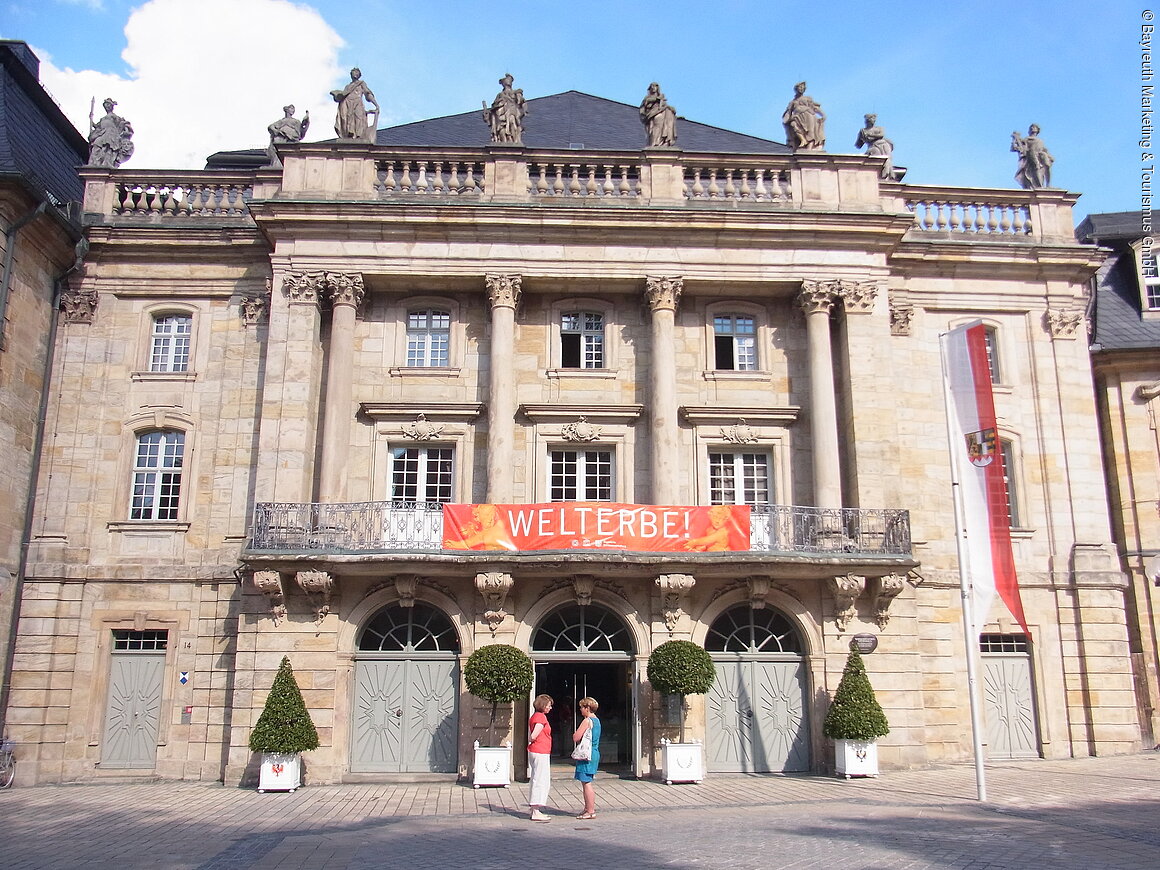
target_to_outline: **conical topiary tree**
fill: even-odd
[[[681,696],[680,743],[684,742],[685,726],[687,711],[686,696],[692,694],[704,694],[710,689],[715,679],[716,671],[713,661],[704,649],[691,641],[681,640],[670,640],[658,646],[650,655],[647,667],[647,676],[654,689],[665,694]]]
[[[264,753],[295,754],[315,749],[319,747],[319,737],[293,673],[288,656],[284,656],[258,720],[250,734],[249,743],[251,751]]]
[[[488,741],[492,741],[498,705],[502,703],[511,703],[529,696],[534,682],[534,667],[532,661],[522,650],[507,644],[492,644],[477,648],[469,657],[465,665],[464,676],[467,689],[473,695],[492,704],[488,733]]]
[[[862,657],[856,649],[851,648],[842,676],[824,721],[824,734],[831,739],[839,740],[872,741],[889,733],[888,721],[876,697],[866,672]]]

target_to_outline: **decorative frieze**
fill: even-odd
[[[273,570],[253,571],[252,581],[256,589],[267,598],[274,624],[276,626],[287,617],[287,611],[280,573]]]
[[[499,307],[508,307],[514,309],[518,304],[522,291],[522,275],[507,275],[489,274],[485,276],[486,288],[490,305],[494,308]]]
[[[99,298],[96,290],[77,290],[67,289],[62,292],[60,298],[60,308],[63,319],[67,323],[92,324]]]
[[[684,613],[681,605],[684,597],[695,585],[695,578],[686,574],[662,574],[657,577],[655,583],[661,589],[662,609],[666,626],[670,634],[674,633],[680,618]]]
[[[890,574],[872,579],[871,587],[871,597],[877,626],[884,630],[889,621],[889,608],[892,602],[905,588],[905,577],[897,574]]]
[[[507,616],[506,605],[507,597],[514,583],[512,575],[502,572],[482,572],[476,574],[474,581],[476,587],[484,599],[484,612],[483,617],[493,634]]]
[[[1065,340],[1074,339],[1079,328],[1084,322],[1084,315],[1081,309],[1048,309],[1045,313],[1045,322],[1053,340]]]
[[[650,311],[665,310],[675,311],[681,294],[683,290],[683,277],[675,276],[647,276],[646,280],[645,297]]]
[[[320,625],[330,611],[330,602],[334,584],[333,576],[329,572],[319,571],[301,571],[296,573],[296,581],[301,589],[306,593],[316,613],[316,622]]]
[[[857,575],[841,575],[827,578],[827,585],[835,600],[835,622],[839,632],[844,632],[847,628],[851,619],[856,616],[855,602],[865,589],[866,583],[866,577]]]

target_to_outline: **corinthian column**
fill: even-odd
[[[514,374],[514,334],[515,312],[521,293],[521,275],[485,275],[486,287],[491,308],[490,386],[488,404],[487,502],[492,503],[510,503],[512,499],[512,475],[514,443],[514,420],[516,408]]]
[[[651,399],[650,410],[652,500],[654,504],[673,504],[677,498],[677,462],[678,440],[676,391],[675,313],[683,285],[683,277],[653,277],[646,277],[646,298],[651,314],[651,339],[652,363],[650,370]]]
[[[326,281],[333,309],[331,324],[326,399],[324,415],[320,481],[320,497],[323,502],[341,502],[345,500],[346,459],[350,451],[350,440],[353,362],[353,347],[357,308],[365,294],[361,275],[327,273]]]
[[[842,507],[840,466],[838,452],[838,430],[829,319],[830,312],[836,300],[838,283],[804,280],[798,300],[806,316],[810,384],[812,447],[815,505],[824,508],[838,508]]]

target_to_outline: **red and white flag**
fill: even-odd
[[[1012,553],[1007,489],[997,429],[984,325],[977,323],[959,327],[944,335],[943,342],[949,395],[952,471],[959,485],[966,545],[966,573],[970,583],[976,637],[979,628],[987,622],[990,606],[996,592],[1025,633],[1030,636],[1020,597]]]

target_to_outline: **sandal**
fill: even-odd
[[[576,817],[579,820],[590,820],[596,818],[596,813],[588,813],[586,812]]]

